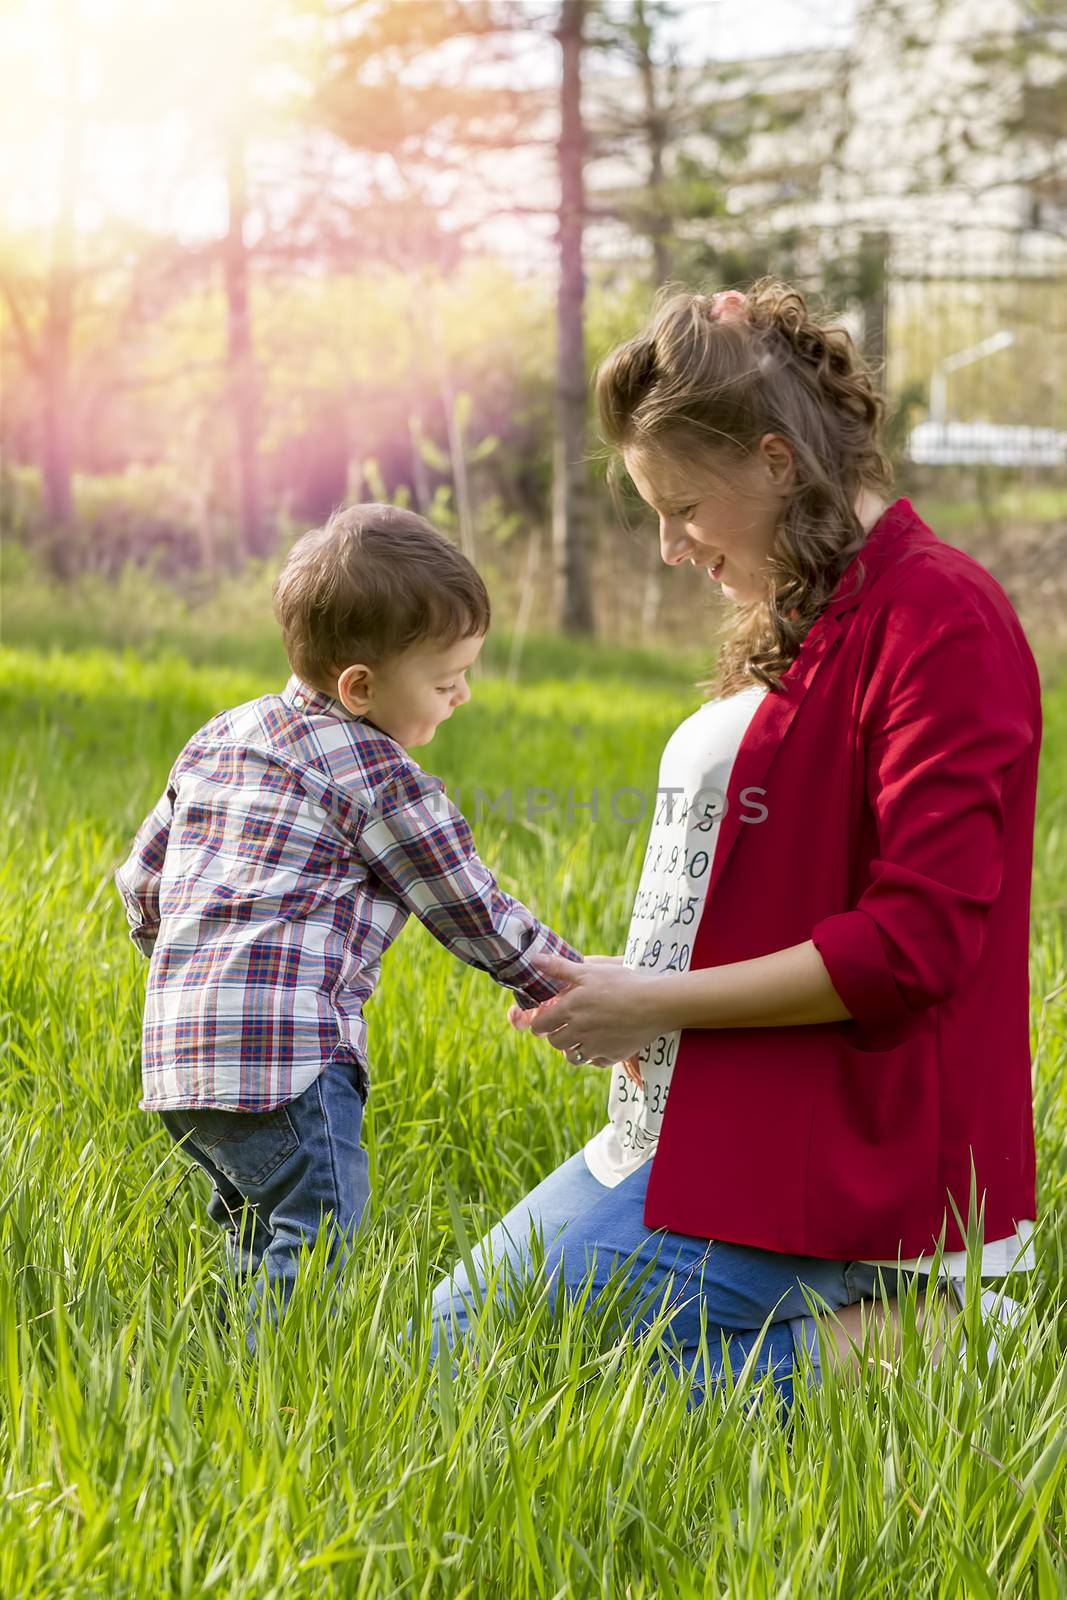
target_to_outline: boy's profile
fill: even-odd
[[[423,518],[395,507],[373,504],[349,507],[297,541],[274,587],[274,606],[293,673],[283,689],[218,714],[188,740],[117,878],[134,941],[150,959],[143,1030],[143,1109],[154,1111],[213,1182],[208,1212],[225,1230],[229,1266],[237,1279],[256,1280],[249,1304],[253,1313],[264,1282],[287,1303],[304,1240],[310,1247],[331,1212],[328,1260],[344,1263],[369,1198],[368,1164],[360,1133],[369,1083],[364,1005],[376,986],[382,957],[412,912],[460,959],[489,973],[527,1008],[550,998],[559,988],[530,965],[535,955],[576,952],[501,888],[475,851],[470,828],[433,779],[408,754],[470,698],[465,676],[477,657],[490,622],[489,596],[474,566]]]

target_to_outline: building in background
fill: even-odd
[[[722,214],[678,224],[705,274],[730,282],[732,265],[767,264],[848,305],[855,330],[885,369],[885,385],[915,422],[911,454],[927,463],[1054,466],[1067,464],[1067,128],[1067,17],[1024,0],[887,0],[861,6],[846,45],[677,69],[662,98],[685,109],[689,124],[664,154],[668,173],[687,160],[721,181]],[[640,118],[642,84],[607,74],[589,85],[589,116],[593,129]],[[635,152],[632,144],[590,167],[593,205],[609,206],[634,187]],[[593,222],[588,248],[597,261],[635,257],[633,233]]]

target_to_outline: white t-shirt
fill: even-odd
[[[687,970],[706,895],[733,763],[747,729],[768,690],[754,685],[726,698],[707,701],[675,730],[666,744],[660,763],[657,799],[626,944],[624,965],[656,973]],[[586,1144],[583,1151],[591,1174],[606,1187],[614,1187],[654,1155],[667,1101],[680,1035],[677,1030],[654,1039],[639,1055],[644,1090],[629,1080],[620,1065],[612,1069],[607,1122]],[[1033,1269],[1032,1220],[1022,1220],[1011,1237],[985,1243],[982,1260],[983,1277]],[[955,1278],[965,1275],[966,1252],[946,1252],[942,1259],[944,1273]],[[760,818],[759,793],[741,797],[742,814],[754,825]],[[921,1263],[915,1258],[900,1263],[906,1269],[916,1269]],[[896,1260],[871,1263],[896,1266]]]
[[[727,698],[707,701],[678,727],[667,742],[661,760],[656,804],[633,910],[624,959],[627,966],[657,973],[687,970],[704,903],[732,766],[743,736],[767,690],[755,684]],[[678,1031],[658,1037],[640,1055],[643,1091],[619,1067],[613,1068],[607,1123],[585,1146],[586,1162],[594,1177],[612,1188],[652,1156],[660,1130],[679,1041]],[[742,812],[755,820],[761,814],[757,805]]]

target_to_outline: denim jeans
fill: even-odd
[[[889,1296],[897,1292],[896,1268],[881,1269],[859,1262],[782,1254],[754,1247],[646,1228],[643,1215],[650,1161],[610,1190],[592,1176],[580,1151],[543,1180],[485,1236],[472,1254],[482,1298],[491,1262],[497,1288],[507,1303],[509,1283],[532,1272],[531,1227],[542,1236],[550,1303],[556,1306],[561,1288],[571,1298],[590,1287],[590,1307],[613,1273],[628,1262],[621,1286],[640,1285],[624,1315],[626,1326],[638,1334],[666,1309],[670,1352],[662,1363],[677,1373],[683,1367],[694,1372],[692,1404],[704,1399],[699,1351],[701,1332],[707,1337],[709,1380],[714,1387],[724,1382],[723,1334],[734,1378],[759,1339],[762,1322],[773,1316],[754,1364],[754,1379],[769,1371],[784,1408],[791,1407],[799,1351],[807,1351],[813,1384],[821,1381],[816,1325],[800,1290],[803,1283],[833,1311],[877,1292],[880,1270]],[[451,1347],[466,1335],[470,1325],[471,1283],[466,1269],[459,1263],[432,1291],[430,1362],[436,1361],[443,1340]]]
[[[247,1348],[255,1349],[255,1327],[264,1286],[277,1293],[281,1310],[288,1304],[296,1278],[302,1244],[312,1247],[329,1214],[333,1214],[326,1248],[329,1267],[340,1270],[346,1262],[369,1200],[368,1156],[360,1141],[367,1087],[362,1068],[353,1058],[329,1060],[319,1077],[296,1098],[266,1113],[199,1108],[169,1109],[158,1113],[170,1134],[213,1182],[207,1214],[224,1229],[229,1289],[247,1290]]]

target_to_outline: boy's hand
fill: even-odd
[[[528,1030],[534,1016],[543,1013],[555,1003],[552,999],[541,1005],[536,1012],[524,1010],[517,1005],[510,1005],[508,1012],[508,1020],[519,1031]],[[639,1069],[638,1058],[635,1054],[618,1063],[623,1069],[629,1079],[638,1087],[644,1090],[644,1082]],[[603,1063],[590,1061],[583,1064],[599,1067]]]
[[[508,1020],[518,1031],[527,1028],[535,1013],[531,1011],[525,1011],[516,1004],[512,1004],[508,1011]],[[636,1054],[618,1063],[633,1083],[643,1090],[644,1082],[640,1072]],[[595,955],[587,955],[584,960],[585,965],[599,964],[621,966],[624,960],[623,956]],[[537,1009],[543,1011],[554,1003],[550,1000]],[[569,987],[560,993],[570,992]]]
[[[514,1003],[509,1006],[507,1017],[512,1026],[521,1031],[528,1028],[531,1021],[536,1015],[543,1014],[564,994],[569,993],[573,985],[567,984],[555,997],[542,1003],[533,1010],[527,1010]],[[621,965],[624,961],[622,956],[586,955],[582,965]]]
[[[637,1059],[640,1048],[653,1041],[662,1028],[658,1015],[653,1016],[651,1003],[657,994],[646,977],[625,967],[622,956],[589,956],[579,963],[556,957],[535,957],[533,964],[563,985],[554,997],[530,1012],[512,1004],[507,1015],[515,1028],[549,1038],[549,1042],[576,1063],[610,1067],[621,1062],[630,1080],[644,1088]],[[588,1037],[584,1044],[579,1035]]]

